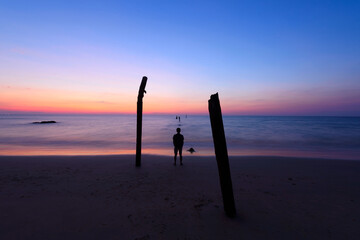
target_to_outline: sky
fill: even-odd
[[[25,112],[68,113],[136,113],[136,104],[139,85],[143,76],[148,77],[144,102],[144,113],[193,114],[207,114],[210,95],[218,92],[223,114],[236,115],[315,115],[360,116],[360,1],[343,0],[335,1],[316,0],[288,1],[242,1],[178,0],[170,1],[105,1],[35,1],[0,0],[0,113]]]

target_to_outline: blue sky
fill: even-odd
[[[207,100],[212,93],[219,92],[224,112],[231,114],[280,115],[360,115],[360,1],[18,1],[1,1],[0,8],[0,95],[0,110],[62,111],[133,112],[132,100],[136,97],[138,85],[143,75],[149,76],[147,103],[144,110],[148,112],[183,112],[206,113]],[[51,106],[40,101],[45,97],[50,98]],[[103,103],[93,109],[88,107],[94,102]]]

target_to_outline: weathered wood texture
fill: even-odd
[[[229,217],[236,217],[236,212],[233,191],[230,170],[227,148],[225,135],[222,116],[218,93],[210,96],[208,103],[212,132],[215,151],[216,158],[217,162],[220,181],[221,188],[223,199],[224,209],[226,213]]]
[[[147,82],[147,78],[145,75],[142,79],[141,85],[140,85],[138,94],[137,105],[137,129],[136,148],[136,166],[139,167],[141,166],[141,152],[142,134],[142,118],[143,106],[143,102],[142,100],[144,96],[144,93],[146,93],[145,88]]]

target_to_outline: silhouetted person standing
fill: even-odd
[[[182,163],[182,150],[184,142],[184,138],[182,134],[180,134],[181,130],[182,129],[178,128],[176,130],[177,132],[178,133],[173,136],[174,154],[174,165],[176,165],[177,152],[179,152],[180,160],[180,165],[184,165]]]

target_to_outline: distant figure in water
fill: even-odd
[[[176,165],[177,152],[179,152],[180,160],[180,165],[184,165],[182,163],[182,150],[184,142],[184,138],[182,134],[180,134],[181,130],[182,129],[178,128],[176,130],[177,132],[178,133],[173,136],[174,154],[174,165]]]

